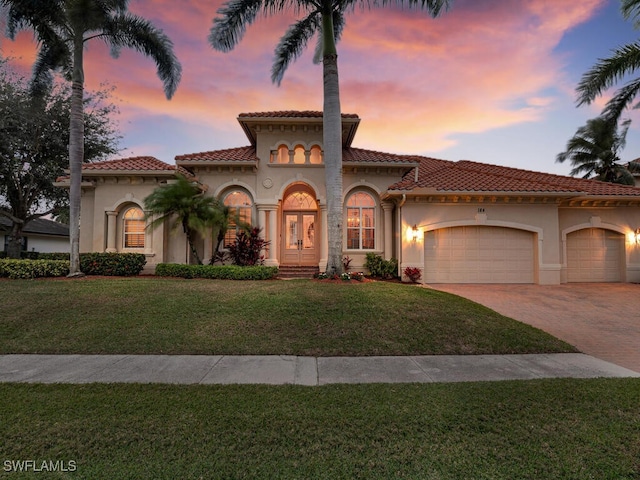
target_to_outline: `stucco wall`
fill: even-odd
[[[553,204],[548,205],[526,204],[461,203],[447,204],[419,202],[408,200],[402,208],[400,231],[402,238],[402,248],[400,266],[401,270],[408,266],[424,268],[424,232],[449,227],[480,225],[514,228],[532,232],[537,240],[535,251],[537,262],[535,274],[537,283],[544,284],[560,283],[560,273],[561,265],[557,207]],[[408,230],[415,225],[419,227],[418,241],[414,242],[408,237]]]

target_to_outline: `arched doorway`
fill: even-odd
[[[313,190],[305,184],[296,184],[286,191],[282,205],[282,223],[281,265],[299,266],[318,265],[319,242],[318,219],[318,205]]]

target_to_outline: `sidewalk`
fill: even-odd
[[[344,383],[414,383],[481,381],[552,378],[640,377],[639,373],[587,355],[567,353],[561,354],[510,355],[375,357],[338,357],[175,355],[30,355],[22,354],[0,355],[0,382],[61,383],[156,383],[179,384],[292,384],[310,386]]]

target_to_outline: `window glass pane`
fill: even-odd
[[[347,231],[347,248],[350,249],[359,249],[360,247],[359,243],[360,239],[359,234],[360,236],[360,232],[359,229],[355,229],[348,228]]]
[[[313,164],[321,164],[322,162],[322,152],[320,147],[316,145],[311,148],[310,159],[310,163]]]
[[[124,223],[123,227],[124,233],[124,248],[144,248],[145,244],[145,225],[144,214],[140,208],[135,207],[127,210],[124,215]]]
[[[306,162],[305,155],[305,151],[304,147],[300,146],[296,146],[294,152],[294,163],[297,164],[303,164]]]
[[[360,225],[360,210],[358,209],[348,208],[347,213],[347,227],[350,228],[355,227],[359,227]]]
[[[281,145],[278,149],[278,163],[289,163],[289,150],[287,146],[285,145]]]
[[[375,233],[374,229],[363,229],[362,232],[363,239],[362,242],[362,248],[365,249],[374,249],[375,247]]]
[[[373,228],[374,226],[374,209],[372,208],[363,208],[361,209],[362,213],[362,223],[363,227],[368,228]]]
[[[238,190],[228,193],[224,198],[223,204],[230,207],[230,213],[231,219],[228,228],[224,238],[224,247],[226,248],[235,242],[239,228],[235,221],[236,217],[243,223],[251,225],[252,219],[252,201],[250,196],[245,192]]]
[[[294,192],[286,198],[283,204],[283,209],[288,210],[317,210],[317,205],[315,200],[308,192]]]

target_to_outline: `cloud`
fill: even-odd
[[[486,131],[519,123],[541,121],[552,112],[560,97],[565,100],[571,92],[563,58],[555,49],[566,32],[593,17],[606,0],[584,0],[580,2],[560,2],[556,0],[458,0],[449,12],[434,20],[418,10],[395,8],[356,11],[348,16],[346,28],[339,47],[342,111],[359,114],[363,119],[355,145],[363,147],[402,152],[438,151],[453,145],[457,134]],[[183,79],[173,100],[166,101],[153,62],[136,52],[124,51],[118,60],[111,59],[108,49],[98,42],[90,45],[86,54],[87,89],[96,89],[102,80],[116,85],[124,122],[144,124],[146,117],[166,116],[175,122],[211,127],[211,131],[222,132],[238,128],[235,119],[239,112],[322,108],[322,67],[311,63],[313,45],[288,71],[280,89],[269,81],[274,47],[294,17],[289,15],[260,18],[248,28],[244,38],[231,53],[216,52],[208,45],[207,36],[220,3],[203,0],[174,1],[132,2],[131,10],[153,21],[172,39],[183,68]],[[35,51],[30,34],[22,34],[17,42],[2,41],[3,55],[8,47],[22,56],[21,65],[30,65]],[[235,146],[224,133],[220,138],[209,138],[211,149]],[[187,140],[181,147],[185,153],[192,151]],[[180,139],[171,138],[172,148]]]

